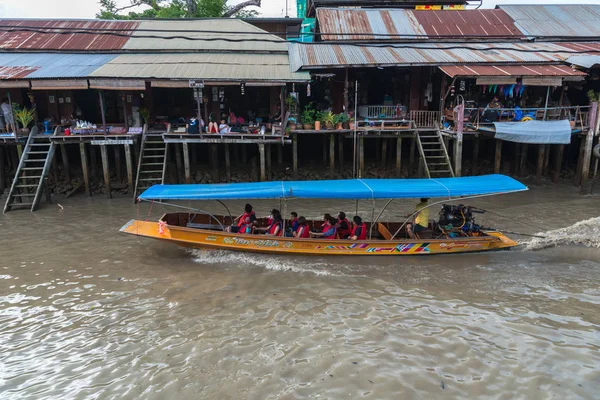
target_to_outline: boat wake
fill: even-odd
[[[321,276],[333,276],[344,275],[331,269],[336,266],[316,259],[311,259],[310,265],[302,266],[303,262],[301,260],[286,256],[276,256],[272,255],[268,256],[257,254],[243,253],[224,250],[201,250],[195,249],[190,251],[194,257],[194,262],[202,264],[224,264],[242,266],[260,267],[274,271],[291,271],[299,273],[312,273]]]
[[[588,247],[600,248],[600,217],[595,217],[575,223],[574,225],[564,228],[538,233],[539,236],[544,236],[544,238],[535,238],[530,241],[522,242],[524,246],[524,251],[533,251],[563,245],[582,245]]]

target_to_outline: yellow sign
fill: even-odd
[[[466,5],[443,5],[445,6],[437,5],[417,5],[416,7],[415,5],[415,10],[464,10],[466,9]]]

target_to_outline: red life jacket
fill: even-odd
[[[279,226],[279,231],[277,234],[277,236],[281,236],[283,235],[282,222],[280,221],[278,222],[273,222],[269,227],[267,231],[267,233],[271,235],[275,235],[276,228]]]
[[[338,225],[339,227],[337,231],[339,235],[339,237],[343,239],[348,237],[350,235],[351,231],[350,224],[346,217],[342,220],[338,220]],[[347,228],[345,229],[343,229],[342,230],[341,225],[344,221],[345,223]]]
[[[255,214],[253,210],[252,212],[249,213],[245,212],[239,220],[237,226],[240,227],[245,224],[245,219],[249,217],[252,219],[252,218]]]
[[[326,221],[321,225],[322,233],[323,233],[327,231],[331,226],[328,221]]]
[[[301,225],[298,228],[298,238],[310,238],[310,231],[308,227],[309,226],[303,225],[305,226]]]
[[[325,239],[337,239],[338,237],[337,233],[337,229],[338,228],[329,226],[330,230],[332,227],[334,231],[332,235],[330,236],[324,236]],[[329,230],[328,228],[327,230]],[[325,231],[324,232],[325,234]]]
[[[360,225],[359,226],[355,225],[352,230],[351,236],[357,236],[357,240],[366,240],[367,236],[367,231],[366,226],[364,223]],[[359,233],[357,235],[357,232],[358,228],[361,228]]]

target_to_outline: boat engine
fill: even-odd
[[[483,213],[484,211],[460,204],[456,205],[449,205],[443,204],[439,216],[439,220],[438,225],[440,229],[447,232],[460,230],[468,234],[468,233],[479,232],[481,227],[475,223],[473,213]]]

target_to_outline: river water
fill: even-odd
[[[304,258],[186,250],[170,245],[118,234],[119,227],[132,217],[157,219],[163,206],[133,206],[129,198],[112,199],[79,197],[44,206],[39,212],[15,211],[0,217],[0,399],[344,399],[479,398],[510,399],[593,399],[600,391],[600,217],[600,196],[578,196],[574,187],[548,185],[528,192],[470,201],[495,213],[482,216],[484,224],[529,234],[570,227],[510,251],[465,255],[389,258]],[[344,209],[353,216],[354,204],[324,201],[287,205],[308,216]],[[397,219],[415,205],[393,206],[384,217]],[[254,205],[261,215],[275,205],[263,202]],[[363,216],[370,204],[359,204]],[[221,212],[217,205],[205,205],[212,211]]]

